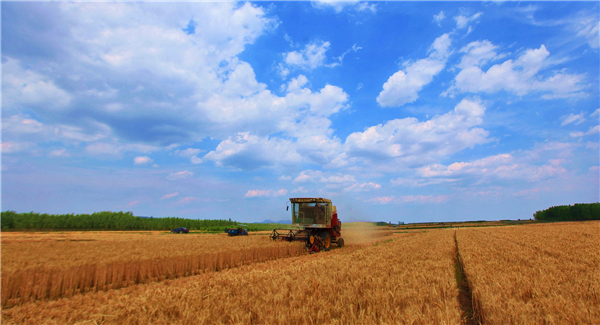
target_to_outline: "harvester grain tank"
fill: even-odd
[[[331,248],[331,244],[334,243],[340,247],[344,247],[344,241],[341,237],[341,222],[338,218],[336,207],[332,205],[331,200],[322,198],[290,198],[292,219],[292,225],[297,229],[274,229],[271,236],[272,240],[295,241],[304,241],[307,247],[311,253],[323,250],[327,251]]]

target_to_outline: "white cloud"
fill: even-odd
[[[161,196],[161,200],[169,199],[174,197],[178,195],[180,193],[176,192],[175,193],[167,194],[162,197]]]
[[[355,177],[352,175],[338,173],[334,174],[327,174],[320,171],[306,170],[300,173],[293,181],[295,183],[303,183],[307,182],[314,183],[324,183],[338,185],[351,184],[356,182]]]
[[[307,44],[303,50],[299,51],[295,51],[284,53],[284,61],[287,66],[293,68],[297,68],[307,70],[312,70],[318,67],[323,66],[326,58],[325,53],[328,49],[330,45],[330,42],[319,41],[315,41],[315,42]]]
[[[262,125],[272,129],[284,112],[269,114],[276,97],[264,90],[266,86],[257,82],[251,67],[237,58],[246,46],[277,24],[277,20],[268,18],[262,8],[249,3],[204,3],[200,6],[186,3],[137,5],[130,3],[61,3],[54,6],[55,26],[44,35],[55,38],[53,42],[62,45],[48,47],[39,59],[19,61],[9,55],[3,59],[3,113],[10,112],[26,104],[35,112],[60,109],[66,111],[77,109],[78,120],[73,120],[72,114],[55,115],[54,123],[80,128],[83,121],[107,121],[109,129],[120,136],[114,143],[149,143],[162,146],[178,143],[196,142],[208,135],[220,139],[241,130],[260,129]],[[237,114],[222,114],[220,107],[249,107],[237,110]],[[191,21],[195,23],[195,33],[191,34],[182,31]],[[25,19],[14,30],[24,30],[32,22]],[[33,21],[40,12],[33,12],[27,18]],[[223,105],[211,106],[211,100]],[[69,30],[66,34],[55,33],[62,30]],[[67,47],[73,51],[56,51]]]
[[[269,129],[259,133],[272,133],[283,132],[284,138],[268,137],[248,132],[239,132],[234,136],[230,136],[221,142],[217,148],[204,156],[203,160],[212,160],[220,166],[228,166],[241,169],[255,169],[261,167],[298,164],[304,161],[325,165],[334,163],[339,156],[342,147],[339,139],[332,136],[333,131],[330,127],[331,123],[328,116],[339,112],[347,107],[348,95],[339,87],[327,85],[317,92],[313,92],[306,87],[308,80],[305,76],[301,75],[289,81],[286,88],[287,92],[285,97],[270,100],[267,106],[272,112],[256,110],[256,116],[239,112],[240,105],[227,108],[227,113],[236,118],[235,123],[242,125],[254,124],[253,118],[261,119],[266,117],[277,124],[271,125]],[[260,127],[267,127],[270,122],[262,122]],[[223,111],[225,106],[217,105]]]
[[[462,29],[468,26],[469,23],[475,20],[481,16],[482,14],[483,13],[479,12],[469,17],[462,15],[457,16],[453,17],[457,24],[457,29]]]
[[[184,150],[176,150],[175,153],[176,154],[182,157],[190,158],[191,163],[194,164],[199,164],[203,162],[203,160],[197,156],[204,150],[192,148],[188,148]]]
[[[534,164],[527,162],[524,158],[516,159],[512,154],[501,154],[484,158],[470,162],[456,162],[447,166],[436,164],[420,168],[416,174],[426,178],[435,177],[451,177],[455,178],[462,177],[476,177],[479,182],[493,180],[520,180],[524,181],[535,182],[562,174],[568,171],[562,166],[564,159],[550,159],[542,165]]]
[[[590,127],[590,129],[586,132],[571,132],[570,135],[572,137],[576,137],[574,138],[586,136],[598,133],[600,132],[600,125],[595,125],[597,126]]]
[[[122,146],[117,145],[108,143],[92,143],[94,144],[87,145],[84,149],[87,154],[101,158],[109,157],[112,158],[117,158],[121,157],[123,153],[125,148]]]
[[[441,12],[437,15],[432,16],[434,17],[434,21],[439,25],[440,25],[442,20],[446,17],[443,11],[439,11]]]
[[[262,137],[246,133],[239,133],[221,142],[214,151],[210,152],[203,157],[204,160],[214,161],[217,166],[231,167],[244,170],[252,170],[264,167],[279,165],[294,165],[300,163],[302,158],[293,148],[293,143],[289,140],[277,138]]]
[[[442,178],[434,179],[412,178],[404,178],[400,177],[395,179],[390,180],[390,183],[395,186],[410,187],[421,187],[433,185],[437,185],[447,183],[452,183],[457,181],[457,179]]]
[[[571,123],[575,123],[575,125],[578,125],[582,123],[587,119],[584,118],[584,114],[582,111],[581,113],[576,115],[572,113],[568,115],[563,116],[561,119],[563,119],[563,123],[562,121],[561,126],[563,126],[567,125]]]
[[[376,4],[373,3],[363,2],[359,0],[318,0],[311,3],[317,8],[326,9],[331,8],[337,13],[339,13],[346,8],[350,8],[355,10],[359,12],[369,12],[376,13]]]
[[[548,99],[557,98],[576,97],[584,94],[583,75],[569,74],[558,72],[544,79],[535,76],[544,66],[546,59],[551,55],[543,44],[539,49],[529,49],[515,60],[508,60],[500,64],[493,65],[485,72],[478,66],[495,57],[494,46],[488,41],[484,41],[478,44],[472,43],[464,49],[466,53],[460,65],[461,70],[456,76],[451,87],[441,95],[445,96],[449,95],[453,97],[456,93],[473,92],[497,93],[502,90],[513,93],[519,96],[523,96],[531,92],[541,92],[545,94],[541,97]]]
[[[10,58],[3,58],[2,69],[2,101],[3,110],[13,110],[17,108],[31,106],[39,107],[42,110],[62,110],[70,104],[73,98],[68,92],[58,86],[51,78],[29,69],[22,69],[20,60]]]
[[[600,108],[596,109],[591,115],[590,113],[590,117],[593,117],[600,116]]]
[[[451,41],[449,34],[444,34],[436,39],[430,48],[428,58],[419,60],[413,63],[409,62],[403,62],[404,69],[393,74],[384,84],[382,90],[377,98],[377,102],[384,107],[398,107],[413,102],[418,98],[418,94],[424,86],[430,83],[435,75],[442,71],[445,66]]]
[[[463,69],[471,67],[476,66],[480,67],[485,64],[500,57],[496,52],[497,46],[494,46],[488,39],[483,41],[475,41],[470,43],[464,47],[460,51],[461,53],[465,53],[462,58],[460,63],[458,65],[459,68]]]
[[[337,59],[340,62],[338,63],[334,63],[326,65],[329,67],[333,67],[338,65],[341,64],[346,55],[352,52],[356,53],[357,51],[362,49],[362,47],[358,46],[356,45],[358,44],[353,44],[353,46],[349,49],[340,55]]]
[[[147,156],[139,156],[134,158],[134,164],[137,165],[143,165],[148,164],[152,162],[154,160]]]
[[[196,202],[205,202],[209,200],[203,199],[202,199],[192,196],[189,197],[185,197],[181,199],[174,203],[176,205],[185,205]]]
[[[244,197],[248,198],[255,197],[276,197],[285,195],[289,192],[285,189],[281,189],[279,190],[248,190]]]
[[[370,127],[363,132],[356,132],[349,135],[344,145],[346,153],[351,156],[380,161],[393,158],[397,158],[413,164],[417,163],[424,164],[432,160],[438,159],[477,145],[489,142],[488,136],[489,132],[476,126],[482,123],[486,108],[479,100],[465,99],[455,106],[454,110],[426,121],[420,122],[415,118],[408,118],[391,120],[385,123]]]
[[[195,174],[194,173],[186,170],[185,171],[177,172],[172,173],[167,176],[167,179],[172,181],[180,179],[186,179],[191,177]]]
[[[344,189],[345,191],[356,192],[362,192],[374,190],[382,188],[381,187],[381,185],[371,182],[367,183],[361,183],[363,184],[356,183],[353,185]]]
[[[291,193],[308,193],[309,191],[309,190],[304,188],[304,187],[301,186],[297,188],[292,190]]]
[[[292,177],[291,176],[283,175],[279,177],[278,180],[281,181],[288,181],[292,180]]]
[[[372,199],[364,201],[367,202],[381,204],[391,204],[414,203],[418,203],[422,204],[427,203],[435,203],[437,204],[447,202],[450,196],[442,195],[412,195],[410,196],[402,196],[398,197],[392,196],[376,197]]]
[[[52,150],[49,154],[48,156],[53,157],[62,157],[67,158],[72,156],[69,154],[65,148],[62,149]]]
[[[355,8],[357,12],[366,12],[370,11],[372,13],[376,13],[377,9],[377,4],[373,3],[364,2],[360,2]]]
[[[34,146],[34,144],[26,142],[12,142],[2,141],[4,142],[0,143],[1,151],[3,154],[7,154],[25,151],[29,149]]]

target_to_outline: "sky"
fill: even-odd
[[[52,213],[90,213],[98,211],[130,211],[139,216],[229,219],[244,222],[291,219],[285,203],[292,197],[322,197],[332,199],[342,222],[360,221],[415,222],[528,219],[536,212],[556,205],[599,202],[599,140],[600,132],[599,65],[599,2],[289,2],[143,3],[1,2],[2,109],[1,211]]]

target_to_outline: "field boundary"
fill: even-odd
[[[456,232],[455,230],[454,237],[455,246],[454,251],[454,258],[455,276],[457,284],[457,288],[459,292],[458,297],[459,303],[464,324],[469,325],[484,324],[481,315],[476,314],[475,306],[471,288],[464,270],[464,266],[460,257]]]

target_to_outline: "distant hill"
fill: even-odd
[[[261,221],[263,222],[257,222],[260,223],[273,223],[286,224],[290,224],[292,223],[291,220],[283,220],[275,221],[267,219],[268,220]]]

